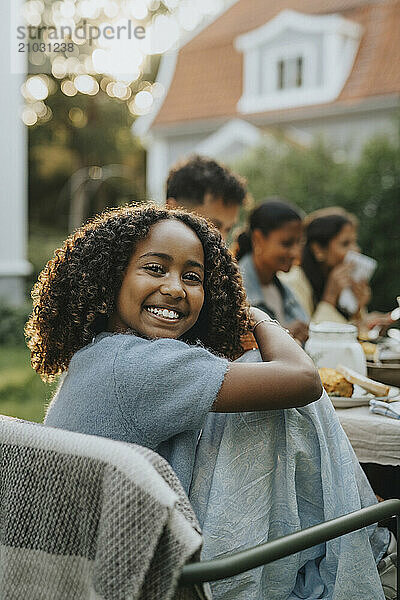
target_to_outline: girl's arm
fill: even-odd
[[[231,363],[228,370],[213,407],[214,412],[235,412],[256,411],[287,408],[304,406],[317,400],[322,395],[322,387],[318,373],[312,361],[307,355],[285,330],[278,325],[266,321],[261,323],[255,328],[254,333],[263,361],[262,363]],[[269,317],[260,310],[252,307],[252,316],[255,322]]]

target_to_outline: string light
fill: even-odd
[[[39,40],[48,47],[43,51],[30,53],[29,60],[37,69],[47,67],[53,79],[41,74],[29,76],[22,89],[27,105],[23,114],[24,123],[30,126],[51,118],[51,110],[43,103],[54,90],[54,80],[59,80],[62,93],[71,98],[78,93],[96,95],[101,89],[110,97],[127,102],[130,112],[135,115],[145,114],[153,109],[154,101],[164,95],[165,91],[161,83],[147,84],[141,81],[142,74],[149,68],[149,57],[164,53],[176,46],[182,34],[195,28],[205,16],[215,13],[223,5],[223,0],[162,0],[164,13],[156,14],[161,5],[160,0],[55,0],[50,3],[39,0],[28,0],[23,4],[22,13],[26,24],[37,27],[41,25],[48,26]],[[64,39],[57,38],[57,42],[69,43],[73,48],[64,53],[55,55],[50,48],[55,39],[50,37],[50,27],[63,32]],[[127,22],[134,28],[139,25],[143,27],[144,35],[136,37],[127,35]],[[114,37],[108,34],[118,32]]]
[[[71,97],[75,96],[77,94],[77,90],[75,86],[73,81],[69,80],[64,80],[61,85],[61,90],[66,96]]]
[[[92,76],[88,75],[78,75],[74,80],[74,84],[77,90],[83,94],[94,95],[99,91],[99,85],[97,81]]]
[[[28,93],[33,99],[38,100],[43,100],[48,97],[49,91],[47,84],[43,77],[39,76],[33,76],[28,79],[26,83],[26,89]]]
[[[26,126],[32,126],[36,124],[38,120],[38,117],[36,113],[32,107],[26,107],[23,109],[22,116],[22,120]]]

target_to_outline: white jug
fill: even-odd
[[[351,324],[343,324],[331,322],[324,322],[317,324],[311,323],[309,329],[309,338],[305,345],[305,350],[312,359],[318,368],[322,367],[335,368],[339,363],[354,370],[363,375],[367,374],[366,358],[363,350],[357,339],[357,327]]]

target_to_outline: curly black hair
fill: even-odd
[[[236,358],[241,352],[240,337],[250,329],[251,319],[245,293],[237,264],[222,240],[220,233],[204,219],[181,210],[166,210],[152,205],[140,206],[130,205],[106,211],[90,220],[67,239],[44,268],[32,290],[33,310],[25,328],[27,344],[31,351],[31,364],[44,380],[51,380],[67,369],[73,354],[92,340],[93,336],[107,329],[109,317],[115,312],[117,298],[127,266],[138,242],[146,237],[154,224],[162,220],[177,219],[189,226],[197,235],[202,244],[205,257],[204,303],[197,322],[185,335],[184,340],[189,343],[200,343],[214,352],[230,359]]]
[[[183,162],[178,163],[170,171],[167,180],[167,184],[166,197],[175,199],[178,203],[182,203],[187,207],[193,207],[203,203],[205,194],[209,193],[216,198],[222,198],[225,205],[241,205],[245,199],[246,193],[246,180],[226,167],[212,159],[197,155],[193,155]]]

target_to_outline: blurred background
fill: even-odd
[[[360,250],[379,261],[373,280],[370,310],[392,310],[400,285],[400,2],[396,0],[273,0],[7,0],[1,25],[0,168],[2,185],[0,204],[0,413],[41,421],[54,387],[44,384],[31,368],[22,330],[30,310],[30,290],[42,268],[68,234],[89,217],[107,207],[151,199],[163,203],[165,178],[172,163],[195,152],[222,160],[247,178],[250,194],[247,209],[268,196],[283,196],[306,212],[336,204],[358,215]]]

